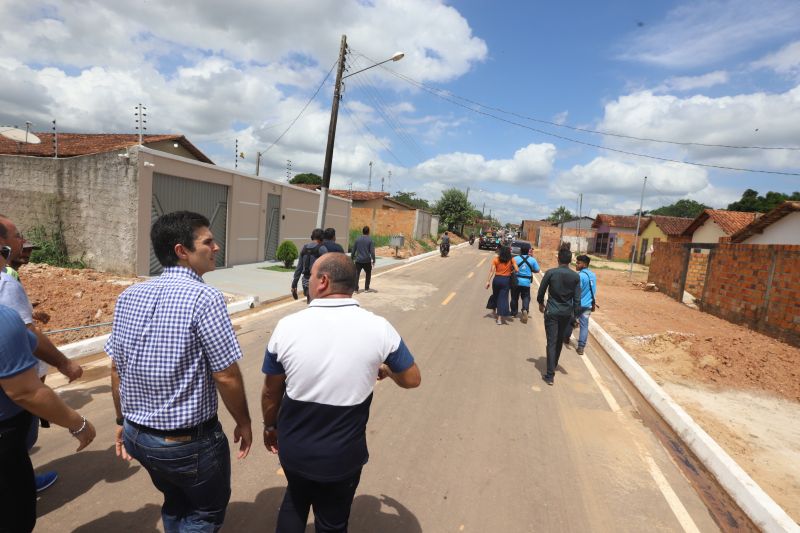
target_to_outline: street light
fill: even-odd
[[[385,60],[344,76],[343,75],[346,51],[347,50],[346,35],[342,35],[334,93],[328,135],[320,196],[320,200],[316,227],[323,228],[327,209],[328,190],[330,185],[333,152],[338,114],[339,101],[341,97],[341,84],[343,79],[391,61],[398,61],[404,57],[404,53],[400,52],[395,53],[391,58]]]

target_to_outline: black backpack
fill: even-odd
[[[309,278],[311,273],[311,269],[315,260],[320,256],[320,252],[321,244],[316,244],[313,248],[304,247],[301,254],[301,260],[303,263],[303,277]]]

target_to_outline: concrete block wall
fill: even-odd
[[[708,267],[709,271],[700,309],[735,323],[742,324],[796,346],[800,346],[800,245],[755,245],[723,243],[711,253]]]
[[[703,293],[707,271],[709,257],[709,253],[694,252],[693,250],[690,254],[686,278],[685,291],[699,299]]]
[[[658,287],[660,291],[682,302],[681,283],[681,278],[683,274],[684,260],[688,250],[683,243],[674,243],[659,241],[654,243],[654,249],[648,275],[648,282],[654,283]]]
[[[51,226],[61,220],[68,252],[73,259],[83,258],[88,265],[101,270],[125,274],[134,274],[136,257],[138,184],[135,154],[129,159],[118,157],[117,152],[55,160],[51,158],[5,155],[0,156],[0,197],[2,201],[1,212],[14,220],[23,233],[38,225]]]

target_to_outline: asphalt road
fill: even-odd
[[[534,304],[530,322],[497,326],[484,308],[489,292],[484,288],[492,252],[454,248],[448,258],[435,257],[373,276],[374,292],[356,296],[364,307],[388,318],[403,336],[422,370],[422,387],[403,391],[389,381],[377,383],[368,431],[371,458],[364,470],[351,515],[351,531],[362,532],[715,531],[720,529],[703,502],[652,432],[645,426],[604,356],[589,349],[583,359],[572,349],[564,351],[554,387],[547,387],[539,376],[544,367],[545,345],[542,319]],[[37,471],[57,469],[61,479],[39,498],[37,532],[82,531],[160,531],[160,496],[141,467],[116,459],[113,449],[114,418],[106,358],[87,363],[86,377],[79,383],[67,385],[57,378],[52,381],[67,402],[97,424],[98,438],[86,451],[74,454],[75,441],[61,428],[43,430],[32,458]],[[233,492],[224,531],[272,531],[286,482],[276,456],[268,454],[259,438],[247,459],[233,462]],[[241,363],[255,429],[260,427],[261,362],[267,340],[278,319],[301,308],[303,302],[294,302],[234,320],[245,357]],[[234,425],[222,406],[219,414],[229,436]]]

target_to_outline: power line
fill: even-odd
[[[457,95],[451,92],[431,87],[409,77],[398,73],[384,66],[381,66],[384,70],[401,79],[426,90],[441,93],[453,98],[464,101],[482,108],[503,113],[522,119],[580,132],[588,133],[640,141],[660,143],[684,146],[692,146],[737,149],[766,150],[800,151],[800,147],[733,145],[670,140],[635,136],[618,133],[573,126],[528,116],[515,112],[496,107],[486,105],[471,99]],[[367,56],[359,53],[357,54],[369,60]]]
[[[377,141],[402,167],[408,167],[382,140],[363,122],[350,110],[345,102],[342,102],[342,108],[346,113],[346,114],[355,120],[357,127],[362,128],[362,136],[369,141],[369,136],[363,133],[365,129],[368,134]]]
[[[600,145],[564,136],[536,128],[483,111],[471,107],[439,93],[436,89],[432,89],[401,74],[386,69],[391,74],[434,95],[455,105],[459,106],[472,112],[539,133],[543,135],[595,148],[632,156],[667,162],[710,168],[756,173],[761,173],[790,176],[800,176],[800,173],[744,168],[681,160],[629,151]]]
[[[263,154],[267,152],[280,141],[287,132],[291,129],[307,108],[316,97],[332,73],[338,62],[338,58],[333,64],[328,72],[314,93],[309,99],[300,111],[297,116],[293,119],[289,125],[262,153]]]

